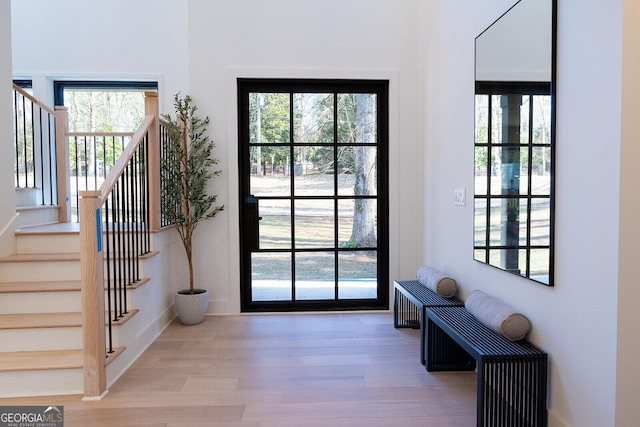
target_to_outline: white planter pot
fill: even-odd
[[[193,325],[201,323],[204,319],[208,308],[209,294],[207,290],[199,289],[195,289],[193,295],[189,294],[189,290],[178,291],[175,296],[175,306],[177,314],[181,322],[186,325]]]

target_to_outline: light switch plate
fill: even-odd
[[[454,205],[460,206],[464,206],[465,204],[465,188],[457,188],[455,189],[454,190]]]

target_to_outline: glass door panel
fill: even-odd
[[[297,200],[295,206],[295,245],[296,249],[334,249],[335,245],[335,233],[334,202],[331,200],[312,200],[304,199],[302,200]]]
[[[376,169],[377,161],[377,151],[376,147],[368,146],[350,146],[346,147],[341,147],[338,157],[338,195],[351,196],[355,194],[361,196],[373,196],[377,195],[377,173]]]
[[[358,93],[344,93],[337,96],[338,108],[338,142],[343,143],[373,143],[377,142],[377,137],[378,125],[377,121],[378,115],[378,98],[376,94]]]
[[[252,297],[254,301],[292,301],[292,291],[291,268],[292,264],[291,253],[253,253],[251,261],[252,267],[252,278],[251,282],[252,292]]]
[[[294,189],[296,196],[331,196],[335,194],[335,175],[333,171],[334,148],[323,146],[297,146],[294,150],[295,155],[294,172]]]
[[[291,141],[290,134],[290,111],[289,107],[290,99],[290,94],[286,93],[248,93],[249,108],[248,121],[249,133],[248,135],[250,144],[273,143],[288,143]]]
[[[278,200],[266,199],[261,201],[259,208],[259,214],[261,218],[259,224],[259,249],[292,249],[291,204],[291,200]]]
[[[250,187],[250,194],[259,197],[267,196],[274,197],[291,196],[291,182],[289,172],[288,157],[289,149],[279,146],[268,146],[260,145],[250,147],[250,161],[251,172],[249,177]]]
[[[293,100],[294,124],[294,141],[298,143],[334,143],[334,95],[322,93],[293,93]]]
[[[356,199],[341,199],[338,204],[339,207],[338,212],[339,217],[338,224],[338,228],[339,244],[341,248],[376,248],[378,239],[377,236],[377,204],[376,199],[362,198]]]
[[[343,299],[375,298],[377,291],[377,251],[354,251],[352,252],[340,252],[338,258],[338,269],[339,273],[338,284],[338,298]]]
[[[335,257],[333,253],[321,252],[298,252],[295,258],[296,271],[295,290],[296,300],[331,300],[335,299]]]

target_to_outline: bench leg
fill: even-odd
[[[479,363],[477,393],[478,400],[477,415],[477,425],[483,427],[515,427],[519,426],[538,427],[546,427],[548,422],[546,404],[546,359],[542,358],[528,361],[488,360]]]
[[[425,315],[423,320],[425,325],[426,338],[423,344],[423,353],[425,357],[425,367],[427,371],[473,371],[476,367],[476,361],[459,345],[452,339],[439,327]]]
[[[426,307],[423,306],[422,309],[420,325],[420,361],[422,365],[426,366],[426,339],[427,341],[426,332],[427,331],[426,324]]]
[[[396,287],[395,291],[394,306],[394,328],[411,328],[415,329],[420,328],[420,310],[401,292]]]

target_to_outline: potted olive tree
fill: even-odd
[[[197,107],[189,95],[181,97],[179,93],[174,96],[175,120],[169,115],[163,115],[166,125],[168,138],[165,138],[161,163],[161,210],[164,223],[174,226],[180,237],[187,257],[189,272],[189,288],[177,291],[175,305],[178,316],[182,323],[191,325],[201,323],[204,319],[208,306],[209,295],[208,290],[194,287],[193,249],[194,232],[201,221],[214,217],[223,210],[224,205],[216,205],[217,195],[207,194],[208,186],[212,178],[219,175],[221,171],[213,168],[219,161],[211,155],[215,145],[208,134],[209,117],[202,118],[197,115]]]

